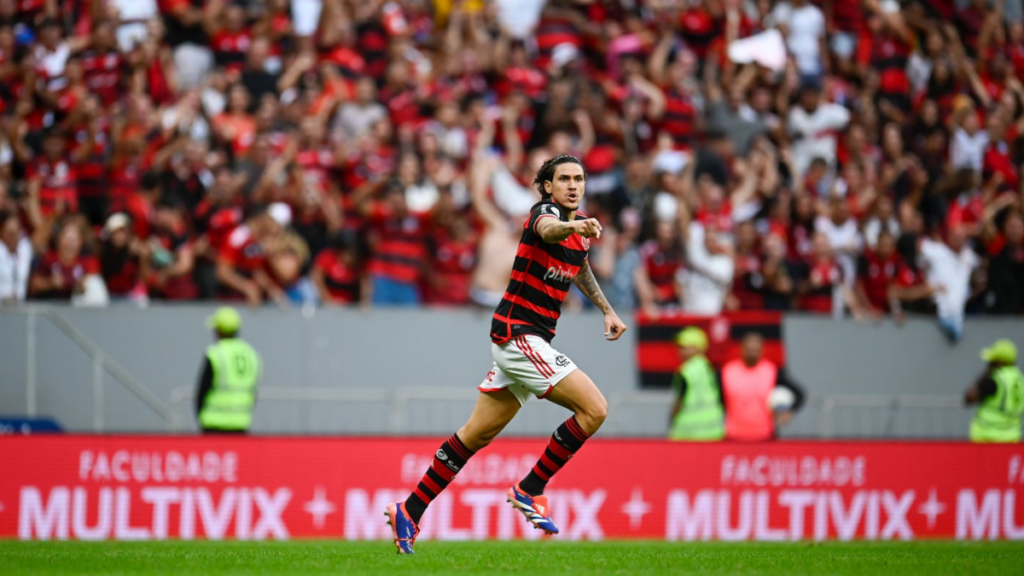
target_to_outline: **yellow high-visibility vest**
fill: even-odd
[[[970,437],[973,442],[1021,442],[1021,419],[1024,412],[1024,374],[1015,366],[1004,366],[992,371],[991,376],[996,384],[996,393],[983,400],[971,424]]]
[[[253,408],[255,403],[256,389],[261,372],[261,361],[257,352],[248,343],[236,338],[224,338],[207,348],[206,355],[211,364],[213,375],[212,387],[199,414],[200,425],[205,429],[230,430],[246,430],[251,426]]]

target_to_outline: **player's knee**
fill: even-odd
[[[581,410],[576,419],[580,420],[580,424],[590,435],[598,430],[607,418],[608,410],[608,403],[602,396],[597,401],[590,403]]]
[[[608,415],[608,404],[606,400],[602,397],[597,405],[594,410],[594,413],[592,417],[597,423],[598,427],[599,426],[604,423]]]

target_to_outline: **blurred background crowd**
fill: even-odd
[[[584,213],[604,223],[604,234],[591,247],[590,264],[614,306],[655,315],[671,310],[704,315],[737,310],[795,310],[865,318],[933,313],[951,339],[959,338],[965,314],[1024,314],[1024,14],[1019,0],[432,0],[0,0],[0,299],[82,302],[224,299],[260,304],[495,305],[503,294],[528,209],[540,198],[531,181],[542,160],[565,152],[581,157],[588,172]]]

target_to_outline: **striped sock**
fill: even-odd
[[[524,479],[519,484],[520,489],[532,496],[537,496],[543,494],[546,485],[552,476],[559,471],[580,448],[589,437],[583,430],[573,416],[557,428],[542,456]]]
[[[416,488],[406,501],[405,506],[407,511],[414,521],[418,523],[427,507],[450,483],[474,453],[465,446],[455,433],[447,441],[443,443],[436,453],[430,468],[426,472]]]

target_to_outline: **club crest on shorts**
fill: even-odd
[[[562,355],[558,355],[555,360],[556,365],[560,367],[565,367],[570,366],[571,362],[566,356]]]

